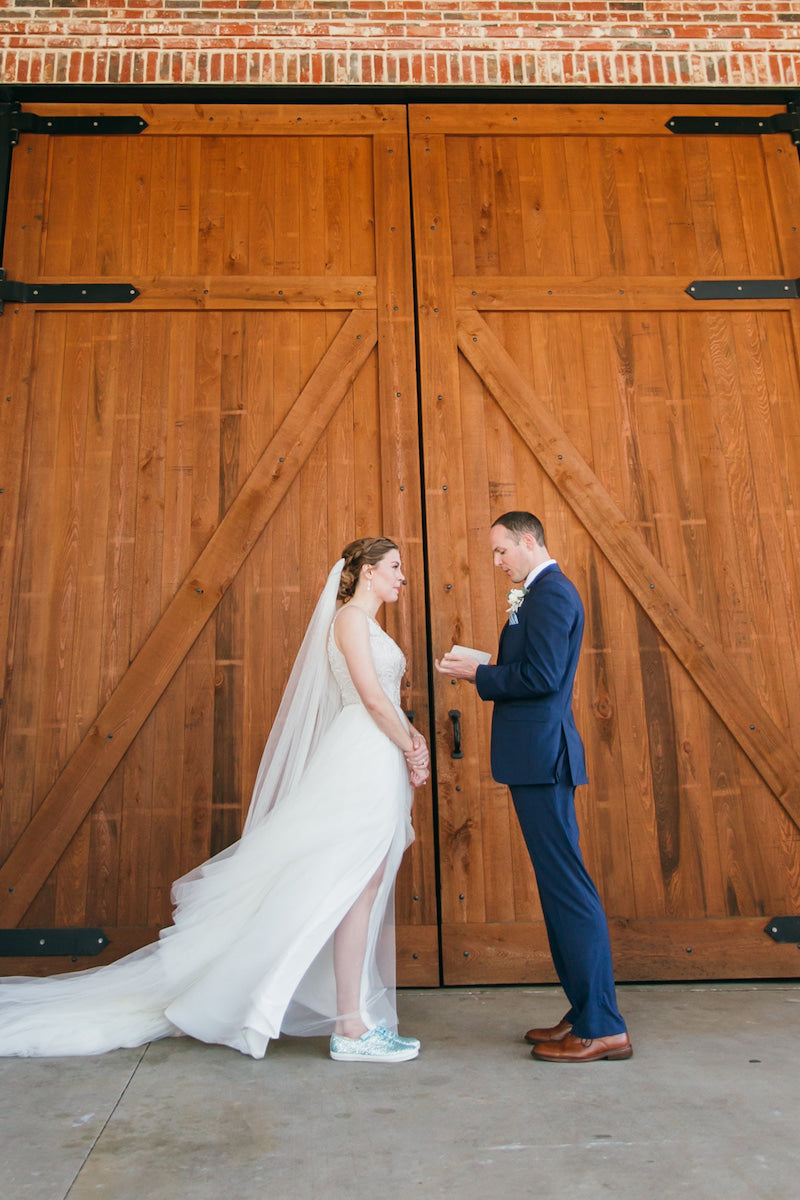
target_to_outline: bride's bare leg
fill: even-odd
[[[370,916],[384,872],[383,864],[339,925],[334,936],[333,951],[338,1013],[346,1015],[336,1023],[335,1030],[337,1034],[351,1038],[360,1038],[368,1030],[360,1017],[361,995],[361,985]]]

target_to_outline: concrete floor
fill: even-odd
[[[518,1197],[635,1200],[761,1200],[800,1199],[800,981],[757,984],[623,986],[619,997],[636,1048],[633,1060],[568,1067],[533,1062],[519,1035],[531,1024],[556,1022],[564,1010],[560,991],[553,986],[401,992],[401,1031],[421,1036],[424,1048],[418,1061],[393,1066],[332,1063],[324,1040],[281,1040],[260,1063],[225,1049],[177,1039],[94,1059],[0,1060],[0,1194],[4,1200],[252,1200],[402,1200],[453,1196],[463,1200],[514,1200]]]

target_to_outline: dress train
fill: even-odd
[[[403,753],[380,731],[359,700],[330,632],[328,652],[343,704],[321,738],[293,792],[235,844],[173,885],[174,919],[157,942],[106,966],[47,978],[16,977],[0,980],[0,1055],[89,1055],[183,1034],[260,1058],[278,1034],[312,1035],[332,1033],[338,1014],[333,959],[334,931],[383,865],[383,874],[371,911],[361,982],[361,1019],[370,1027],[379,1023],[396,1030],[393,899],[395,876],[413,833],[410,821],[411,791]],[[372,621],[369,638],[381,683],[399,709],[399,684],[406,663],[396,644]]]

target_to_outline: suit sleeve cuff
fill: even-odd
[[[478,693],[481,699],[487,699],[487,694],[490,676],[490,666],[486,664],[482,664],[478,666],[475,677],[475,685]]]

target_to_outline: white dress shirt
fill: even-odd
[[[543,570],[552,565],[557,565],[556,559],[550,558],[545,561],[537,565],[527,576],[524,583],[524,588],[527,589],[539,575]]]

